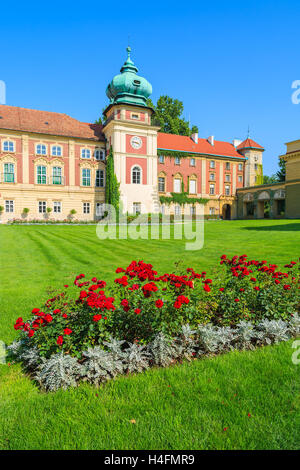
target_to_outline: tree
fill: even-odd
[[[286,165],[285,160],[279,157],[279,164],[278,162],[279,169],[276,174],[277,180],[278,182],[282,182],[285,181],[286,175]]]
[[[276,173],[274,176],[274,174],[270,176],[264,175],[263,178],[263,184],[269,184],[276,183],[278,181],[277,178]]]
[[[160,127],[160,131],[166,133],[190,136],[193,132],[198,132],[198,127],[193,125],[191,129],[189,122],[184,119],[182,115],[184,109],[183,102],[172,98],[166,95],[162,95],[158,100],[155,106],[151,99],[147,99],[147,105],[154,109],[155,113],[152,117],[152,124]]]
[[[112,205],[115,209],[118,214],[120,199],[119,184],[117,178],[114,171],[114,163],[113,150],[111,145],[107,159],[106,168],[106,179],[105,196],[105,200],[106,204]]]

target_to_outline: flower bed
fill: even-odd
[[[10,353],[23,362],[43,387],[49,390],[76,384],[81,379],[96,384],[125,372],[136,372],[153,365],[164,366],[184,358],[198,357],[203,354],[220,352],[236,348],[250,348],[295,336],[300,332],[299,306],[300,302],[299,264],[293,261],[285,266],[285,272],[280,271],[277,266],[264,261],[248,260],[246,255],[229,259],[223,254],[219,265],[208,278],[206,271],[197,272],[192,268],[183,269],[177,263],[176,272],[159,275],[150,264],[134,261],[126,268],[116,268],[117,277],[111,286],[96,277],[87,281],[84,274],[77,275],[72,286],[67,285],[46,302],[43,308],[34,308],[30,319],[17,318],[14,328],[20,331],[20,340],[9,347]]]

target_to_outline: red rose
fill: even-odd
[[[288,290],[292,288],[291,287],[290,285],[285,285],[283,286],[284,290]]]
[[[66,319],[67,317],[68,319],[68,315],[64,313],[62,316],[62,317]]]
[[[177,309],[179,309],[181,306],[182,305],[180,301],[176,300],[174,304],[174,307]]]
[[[249,281],[256,282],[256,278],[253,277],[249,279],[251,280]]]
[[[204,287],[203,287],[206,292],[210,292],[211,290],[208,284],[204,284]]]
[[[257,285],[256,287],[255,285],[254,290],[259,291],[260,289]]]
[[[64,285],[65,288],[68,288],[70,286],[68,285]]]
[[[240,288],[240,292],[244,292],[246,290],[244,288]]]
[[[223,292],[224,290],[224,288],[220,288],[219,291]]]
[[[127,299],[123,299],[121,302],[121,304],[123,307],[127,307],[129,304],[128,300]]]
[[[93,320],[94,322],[98,322],[102,317],[102,315],[101,314],[97,314],[93,316]]]
[[[60,309],[56,309],[52,311],[54,312],[52,313],[57,314],[61,312],[61,310]]]
[[[164,304],[164,303],[161,299],[157,299],[159,300],[156,300],[155,304],[157,308],[162,308]]]
[[[32,314],[36,314],[41,310],[39,308],[35,308],[32,310]]]
[[[65,328],[64,330],[64,334],[66,335],[70,335],[72,332],[73,331],[69,328]]]
[[[236,303],[240,301],[239,298],[235,298],[234,300]]]
[[[32,337],[34,334],[34,330],[29,330],[28,335],[28,337]]]
[[[141,309],[137,308],[133,311],[137,314],[137,315],[141,313]]]
[[[44,317],[44,320],[48,323],[50,323],[53,319],[53,318],[50,314],[46,314]]]
[[[58,336],[57,341],[57,343],[59,346],[62,345],[63,341],[63,336],[59,335],[61,336]]]

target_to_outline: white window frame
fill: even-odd
[[[15,164],[11,162],[5,162],[3,165],[3,182],[6,183],[14,183],[15,181]],[[11,171],[5,171],[6,168]]]
[[[55,156],[60,157],[62,156],[62,147],[59,145],[55,145],[51,146],[51,156]]]
[[[230,185],[225,185],[225,195],[229,196],[231,192],[230,189]]]
[[[141,213],[141,203],[139,202],[133,202],[133,214],[135,214],[136,215]]]
[[[243,165],[244,164],[240,163],[238,165],[238,171],[243,171]]]
[[[211,181],[215,181],[215,173],[210,173],[209,180]]]
[[[214,207],[210,207],[209,210],[209,215],[215,215],[215,208]]]
[[[230,164],[230,162],[226,162],[225,165],[225,170],[229,171],[231,169]]]
[[[36,155],[43,155],[43,156],[47,155],[47,146],[46,144],[38,143],[40,144],[36,144]]]
[[[54,201],[53,204],[53,212],[56,213],[61,213],[62,211],[62,205],[61,201]]]
[[[216,168],[215,161],[214,160],[210,160],[209,168],[211,169],[215,169]]]
[[[45,214],[47,210],[47,202],[45,201],[38,201],[38,213],[41,214]]]
[[[225,182],[230,182],[230,176],[232,175],[228,174],[225,174]]]
[[[83,214],[90,214],[91,207],[90,202],[83,202]]]
[[[179,205],[175,205],[174,210],[174,214],[178,216],[179,215],[181,215],[181,206]]]
[[[94,158],[98,161],[105,161],[105,151],[104,149],[96,148],[94,152]]]
[[[14,211],[14,200],[5,200],[5,212],[8,213],[13,213]]]
[[[104,215],[105,210],[104,209],[104,203],[96,202],[96,216],[99,217],[103,217]]]
[[[14,153],[15,153],[15,142],[11,140],[4,140],[2,146],[2,148],[3,152]],[[5,149],[6,145],[7,143],[7,149]]]
[[[215,186],[214,184],[210,184],[209,190],[209,194],[211,195],[215,195]]]
[[[189,182],[189,194],[197,194],[197,180],[193,179],[190,179]],[[192,186],[194,186],[194,191],[191,189],[193,189]]]
[[[190,166],[195,167],[196,165],[196,159],[192,157],[191,159],[190,157]]]
[[[87,168],[82,168],[81,173],[81,180],[82,186],[86,187],[90,187],[91,185],[91,169]],[[88,183],[90,184],[84,184],[84,182]]]
[[[158,191],[161,192],[165,192],[166,186],[166,178],[163,176],[159,176],[158,179]],[[161,185],[163,185],[163,189],[161,189]],[[162,180],[164,181],[159,181]]]
[[[160,155],[159,158],[159,162],[160,164],[164,164],[165,162],[165,157],[162,155]]]
[[[182,182],[181,178],[175,177],[173,181],[173,192],[178,193],[182,192],[181,191],[181,186]],[[178,191],[177,189],[177,185],[179,185]]]
[[[241,183],[243,182],[243,176],[242,175],[238,175],[238,182]]]
[[[142,184],[142,168],[138,165],[134,165],[131,169],[131,184]],[[135,171],[135,176],[134,174]],[[135,180],[137,181],[134,181]]]
[[[175,157],[175,165],[180,165],[181,164],[181,160],[180,157],[176,156]]]
[[[81,151],[81,158],[84,159],[90,159],[91,157],[91,150],[87,148],[82,148]]]
[[[36,184],[43,185],[47,184],[47,166],[45,165],[37,165],[36,168]],[[40,174],[39,173],[39,168],[44,169],[45,169],[45,173],[44,174],[42,170]],[[39,182],[38,180],[40,175],[41,181]]]

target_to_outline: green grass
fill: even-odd
[[[166,369],[153,370],[132,377],[122,377],[98,389],[85,385],[69,391],[45,394],[22,372],[19,365],[0,365],[0,449],[230,449],[294,449],[299,447],[299,401],[300,369],[291,363],[291,342],[250,352],[234,352],[220,357],[205,359]],[[184,263],[209,272],[223,253],[230,255],[247,253],[251,257],[265,259],[281,265],[299,256],[300,240],[300,221],[265,221],[209,222],[205,223],[205,241],[203,249],[196,252],[184,250],[184,240],[98,240],[94,226],[0,226],[0,339],[9,343],[16,335],[12,325],[18,316],[26,317],[32,308],[47,298],[46,290],[72,281],[79,272],[111,280],[118,265],[124,266],[133,259],[141,259],[151,263],[161,272],[172,269],[174,261],[182,259]]]

